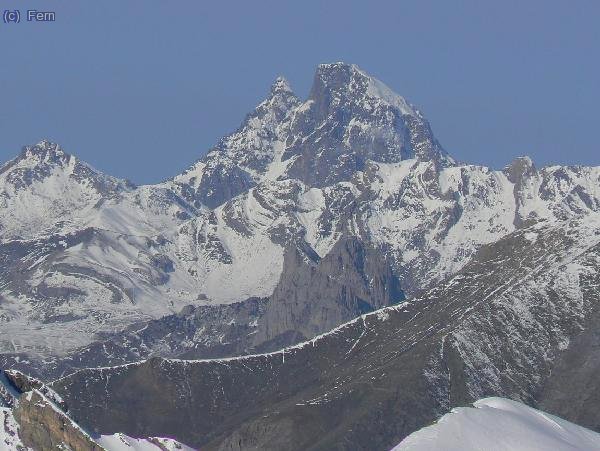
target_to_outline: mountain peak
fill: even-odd
[[[271,95],[274,95],[282,93],[289,94],[294,94],[288,81],[284,77],[280,76],[276,78],[276,79],[271,86],[271,90],[270,88]]]
[[[332,63],[320,64],[317,68],[312,89],[309,97],[314,100],[323,99],[337,99],[343,102],[349,101],[362,103],[366,100],[385,103],[399,110],[402,115],[418,116],[418,112],[401,96],[397,94],[382,82],[361,69],[355,64],[338,62]]]
[[[22,147],[20,154],[15,158],[0,166],[0,174],[16,168],[33,168],[41,165],[46,166],[51,166],[55,165],[62,166],[66,166],[73,157],[67,153],[56,143],[45,139],[33,145]]]
[[[350,180],[359,171],[364,170],[367,161],[393,163],[412,158],[436,162],[440,167],[452,164],[453,160],[449,157],[434,137],[428,123],[416,109],[385,85],[354,64],[337,62],[318,65],[312,88],[307,101],[299,100],[284,77],[278,77],[271,86],[270,93],[245,119],[235,132],[222,138],[216,146],[182,176],[175,178],[177,184],[189,184],[189,200],[213,208],[249,189],[265,177],[297,179],[308,185],[319,187]]]
[[[330,63],[322,63],[317,66],[317,74],[338,73],[362,72],[357,65],[340,61],[336,62]]]
[[[135,187],[131,182],[106,175],[74,156],[64,151],[59,144],[44,139],[36,144],[29,146],[24,146],[20,154],[0,167],[0,186],[3,181],[18,189],[28,187],[35,182],[41,182],[52,176],[65,177],[77,183],[83,183],[106,195],[114,194],[122,190]]]
[[[289,130],[294,139],[287,140],[290,144],[282,155],[284,160],[297,156],[287,169],[287,175],[301,180],[308,185],[320,187],[351,179],[356,172],[364,170],[366,162],[396,163],[403,160],[416,158],[422,161],[432,161],[440,168],[454,163],[436,140],[425,118],[402,97],[354,64],[337,63],[320,64],[317,68],[308,100],[298,108],[292,118]]]
[[[348,88],[351,84],[352,76],[360,73],[355,65],[340,62],[336,63],[319,64],[317,67],[312,88],[310,94],[310,98],[314,98],[324,90],[334,91]]]
[[[524,155],[525,156],[520,156],[516,157],[514,161],[510,164],[513,165],[518,164],[527,167],[535,167],[533,160],[528,156]]]
[[[36,144],[32,146],[27,146],[23,147],[22,152],[22,156],[27,158],[33,156],[38,157],[42,157],[48,159],[62,158],[70,156],[65,152],[59,144],[50,141],[46,139],[43,139]]]

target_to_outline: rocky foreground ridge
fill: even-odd
[[[120,433],[114,434],[92,436],[72,419],[67,405],[61,397],[47,385],[39,380],[14,370],[5,370],[0,375],[0,449],[11,451],[48,451],[63,450],[86,451],[122,451],[128,449],[151,451],[192,451],[192,449],[174,440],[154,437],[136,439]]]

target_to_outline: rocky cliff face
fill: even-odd
[[[10,451],[48,451],[53,450],[94,451],[120,451],[127,448],[154,451],[193,451],[190,447],[169,438],[152,437],[144,438],[133,438],[121,433],[91,436],[75,422],[68,412],[68,406],[57,393],[37,379],[17,371],[0,371],[0,401],[10,401],[6,404],[0,404],[0,449]]]
[[[189,361],[154,359],[121,367],[83,370],[53,384],[87,426],[109,432],[121,428],[132,435],[153,431],[171,435],[207,449],[388,449],[411,432],[431,422],[452,407],[493,395],[516,399],[535,405],[571,390],[584,390],[578,398],[582,414],[593,424],[594,385],[562,386],[559,368],[565,360],[594,358],[594,346],[582,347],[576,345],[595,329],[600,305],[600,227],[597,221],[585,219],[558,223],[540,222],[515,232],[493,244],[482,247],[471,262],[451,278],[410,301],[363,316],[306,343],[269,354],[221,360]],[[159,411],[166,417],[178,419],[165,422],[154,413]],[[134,401],[139,408],[132,413],[130,407]],[[568,410],[560,412],[570,421]],[[588,371],[582,370],[583,382]]]
[[[328,255],[321,259],[312,249],[290,248],[285,256],[284,268],[281,279],[269,301],[257,332],[256,340],[257,348],[263,350],[272,350],[304,340],[309,339],[355,317],[382,307],[394,304],[404,299],[399,280],[381,254],[356,238],[340,238]]]
[[[53,451],[57,449],[69,449],[85,451],[107,451],[99,445],[67,416],[57,408],[36,389],[19,398],[19,402],[14,411],[15,418],[20,426],[19,434],[23,444],[37,451]]]
[[[90,451],[110,451],[103,448],[72,420],[67,413],[67,406],[57,393],[37,379],[17,371],[9,370],[0,372],[0,399],[4,399],[4,404],[0,404],[0,417],[3,421],[0,427],[0,448],[12,451],[47,451],[59,449]]]
[[[355,66],[341,63],[319,65],[308,100],[294,113],[289,127],[290,133],[283,159],[294,159],[287,172],[290,177],[299,179],[310,186],[320,187],[329,186],[342,181],[350,181],[357,172],[364,170],[368,161],[387,163],[398,163],[403,160],[414,158],[423,161],[433,161],[437,164],[450,165],[453,161],[434,138],[427,122],[415,108],[380,82],[374,79]]]

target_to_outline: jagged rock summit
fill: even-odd
[[[434,161],[441,166],[449,166],[454,162],[434,137],[427,122],[419,111],[385,85],[352,64],[336,63],[318,65],[308,100],[303,102],[298,99],[285,79],[279,76],[271,87],[270,94],[245,120],[236,132],[222,139],[216,147],[180,176],[174,177],[173,182],[189,201],[214,208],[262,181],[289,178],[298,179],[310,186],[323,187],[341,181],[349,181],[357,171],[365,170],[367,161],[397,163],[405,159],[416,158],[423,161]]]

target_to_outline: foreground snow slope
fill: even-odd
[[[472,407],[462,407],[453,409],[435,424],[416,431],[401,442],[391,451],[427,451],[434,450],[457,451],[505,451],[512,450],[527,451],[568,450],[600,450],[600,434],[557,417],[535,409],[518,402],[498,397],[491,397],[476,401]]]

